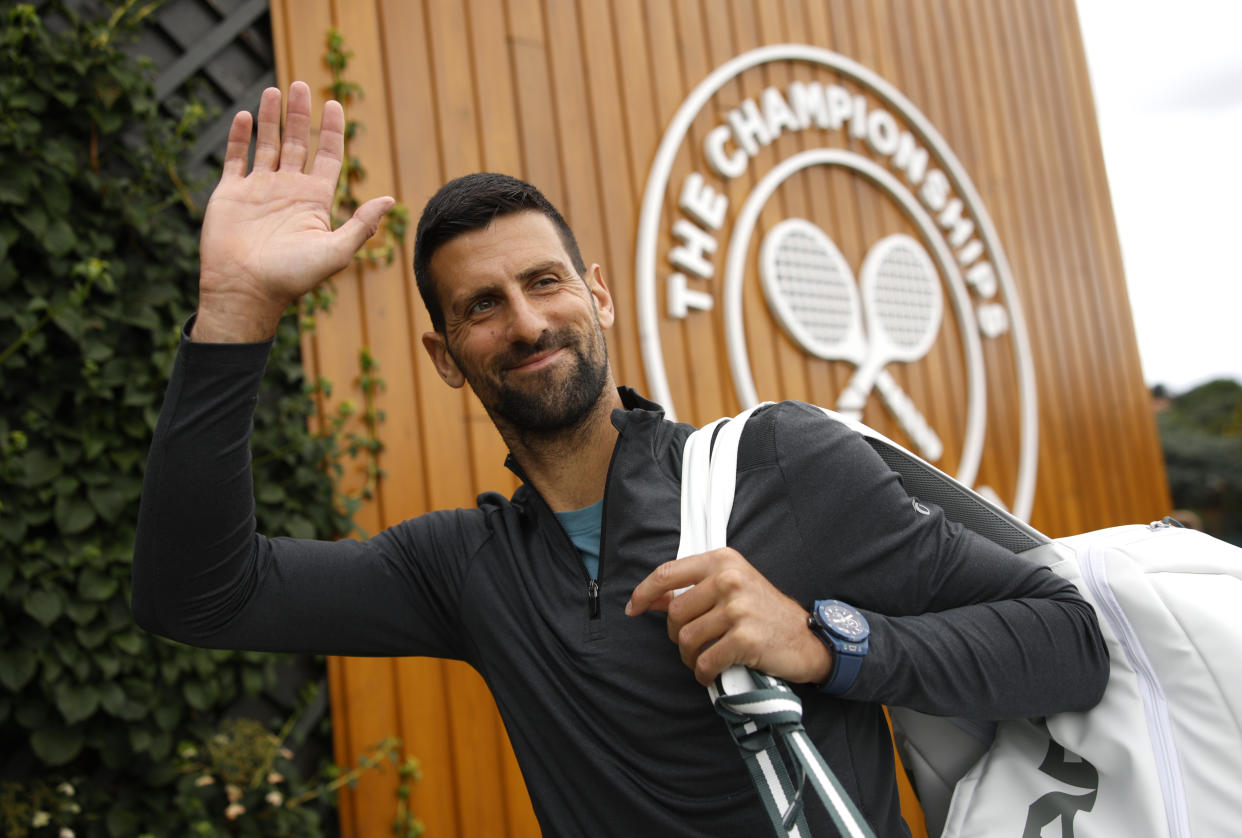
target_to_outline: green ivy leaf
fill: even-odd
[[[87,658],[83,651],[77,644],[73,643],[66,638],[58,638],[51,644],[51,650],[64,665],[77,671],[80,663],[85,663]],[[84,680],[84,676],[78,680]]]
[[[129,498],[124,488],[116,483],[111,483],[101,486],[93,486],[88,489],[88,499],[94,508],[105,521],[113,521],[126,508]]]
[[[315,537],[315,529],[313,524],[305,517],[296,515],[291,515],[286,522],[285,528],[290,536],[296,538],[309,539]]]
[[[19,222],[31,234],[37,239],[42,239],[48,227],[48,216],[41,206],[28,206],[15,216]]]
[[[92,684],[74,684],[62,683],[55,689],[55,704],[70,726],[84,720],[94,714],[99,705],[100,699],[99,690]]]
[[[243,690],[248,694],[253,695],[257,694],[263,690],[265,683],[264,675],[262,670],[250,668],[247,668],[242,671],[242,678]]]
[[[275,504],[283,502],[286,498],[285,490],[279,485],[274,483],[265,483],[256,490],[256,500],[261,503],[266,504]]]
[[[99,456],[105,449],[107,445],[107,438],[102,435],[96,435],[90,428],[83,428],[82,438],[84,454],[87,460],[93,460]]]
[[[30,171],[28,167],[7,166],[0,170],[0,203],[23,204],[28,200],[31,183],[30,179],[21,173]]]
[[[126,721],[139,721],[147,717],[149,708],[146,704],[129,697],[122,706],[116,713],[117,717]]]
[[[103,709],[111,715],[116,716],[123,710],[127,697],[120,685],[113,681],[105,681],[99,688],[99,702]]]
[[[61,461],[46,450],[40,447],[30,449],[22,455],[16,458],[18,467],[24,478],[21,482],[22,486],[31,487],[40,486],[53,480],[60,475],[63,467]]]
[[[91,526],[96,521],[96,513],[89,503],[83,498],[62,496],[57,498],[54,513],[54,517],[58,528],[65,534],[74,534],[82,532]]]
[[[176,704],[163,704],[154,708],[153,715],[154,719],[157,725],[161,730],[170,731],[174,729],[180,720],[182,715],[180,706]]]
[[[79,576],[77,589],[79,596],[88,601],[102,601],[110,599],[117,591],[119,584],[116,579],[93,566],[87,566]]]
[[[30,680],[34,676],[38,662],[38,655],[33,649],[20,647],[0,651],[0,682],[10,691],[15,693],[21,690]]]
[[[25,611],[42,625],[49,626],[63,613],[63,595],[58,591],[54,591],[43,588],[35,588],[28,592],[24,599],[23,606]]]
[[[113,644],[123,652],[129,655],[138,655],[144,650],[145,642],[143,637],[133,631],[114,635],[112,639]]]
[[[119,673],[121,668],[121,662],[116,656],[104,651],[102,651],[94,656],[93,661],[95,665],[99,670],[104,679],[109,679],[115,678]]]
[[[53,166],[68,174],[73,174],[80,165],[70,144],[62,139],[53,138],[47,142],[44,148],[44,158]],[[76,95],[69,91],[57,90],[53,92],[62,103],[69,107],[76,101]]]
[[[74,632],[76,639],[85,649],[94,649],[101,645],[110,635],[111,631],[106,624],[96,623],[90,625],[77,627]],[[98,660],[96,665],[100,665],[102,670],[102,665]]]
[[[203,682],[197,681],[187,681],[182,686],[182,693],[187,703],[196,710],[205,711],[211,706],[211,699],[206,686]]]
[[[84,602],[76,599],[72,599],[65,603],[65,612],[76,625],[83,626],[88,624],[99,614],[99,606],[93,602]],[[0,584],[0,588],[4,587]]]
[[[152,731],[144,727],[135,726],[129,729],[129,734],[130,744],[134,751],[140,753],[147,751],[150,748],[153,736]]]
[[[75,307],[65,307],[56,312],[53,316],[53,322],[67,335],[75,341],[81,341],[86,328],[86,322],[83,312]]]
[[[84,742],[84,735],[82,729],[54,725],[37,729],[32,735],[30,742],[32,749],[41,761],[51,766],[63,765],[75,758],[81,750]]]
[[[80,482],[77,478],[70,475],[61,475],[53,481],[52,488],[57,496],[70,496],[75,492],[80,484]],[[61,456],[62,461],[67,458]],[[58,449],[58,454],[62,453]]]
[[[58,179],[47,179],[40,189],[41,197],[52,216],[59,219],[67,215],[70,209],[72,200],[70,190],[66,182]]]
[[[168,733],[161,731],[155,732],[149,747],[148,752],[157,763],[167,758],[171,751],[173,742],[172,738]]]
[[[65,668],[62,662],[58,658],[54,658],[43,655],[41,657],[43,664],[42,676],[46,682],[57,683],[61,679]]]

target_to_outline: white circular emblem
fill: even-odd
[[[745,318],[757,314],[753,296],[746,312],[747,289],[758,285],[771,317],[792,344],[809,357],[848,365],[849,375],[831,407],[856,419],[873,397],[916,452],[1027,519],[1033,503],[1037,450],[1036,388],[1027,333],[1008,264],[990,218],[962,165],[924,115],[887,81],[852,60],[818,47],[792,44],[763,47],[738,56],[715,70],[688,95],[666,130],[648,177],[639,224],[636,260],[637,307],[644,365],[651,396],[676,415],[660,336],[665,324],[719,310],[734,394],[742,408],[776,396],[779,383],[754,380]],[[880,230],[857,264],[850,263],[825,223],[783,212],[780,190],[819,169],[844,174],[871,189],[897,211],[903,229]],[[948,354],[959,368],[961,421],[937,429],[892,373],[902,365],[921,363],[939,342],[956,344]],[[713,101],[724,87],[748,72],[772,62],[785,62],[793,81],[732,104]],[[786,133],[799,135],[799,150],[772,163],[774,141]],[[981,478],[985,449],[991,461],[1013,460],[995,472],[1010,477]],[[1018,427],[988,436],[988,416]],[[688,172],[670,193],[670,177],[678,162]],[[674,241],[666,254],[657,251],[664,232]],[[957,462],[944,463],[947,450]]]

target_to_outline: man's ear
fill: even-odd
[[[615,314],[611,294],[604,281],[601,268],[598,263],[591,265],[587,272],[587,286],[596,302],[600,325],[605,329],[609,329],[615,320]]]
[[[465,377],[448,351],[445,336],[435,330],[422,334],[422,342],[434,366],[444,381],[452,387],[459,388],[465,384]]]

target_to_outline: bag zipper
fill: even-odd
[[[1160,784],[1171,838],[1190,838],[1186,798],[1179,758],[1168,713],[1168,704],[1159,680],[1136,632],[1119,604],[1107,579],[1107,569],[1098,547],[1092,545],[1080,563],[1086,583],[1113,630],[1136,674]]]

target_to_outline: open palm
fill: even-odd
[[[330,212],[344,149],[344,114],[338,102],[325,102],[319,135],[319,146],[309,170],[304,171],[308,157],[311,95],[306,85],[296,81],[290,88],[283,143],[280,128],[281,91],[270,87],[261,98],[253,169],[246,173],[252,119],[248,112],[237,113],[231,125],[222,176],[208,204],[202,229],[199,322],[194,337],[201,340],[200,327],[213,333],[215,339],[262,339],[271,335],[283,310],[294,300],[349,264],[352,256],[376,230],[384,213],[393,205],[390,197],[377,198],[364,203],[344,225],[332,231]],[[245,336],[233,334],[233,327],[244,326]]]

